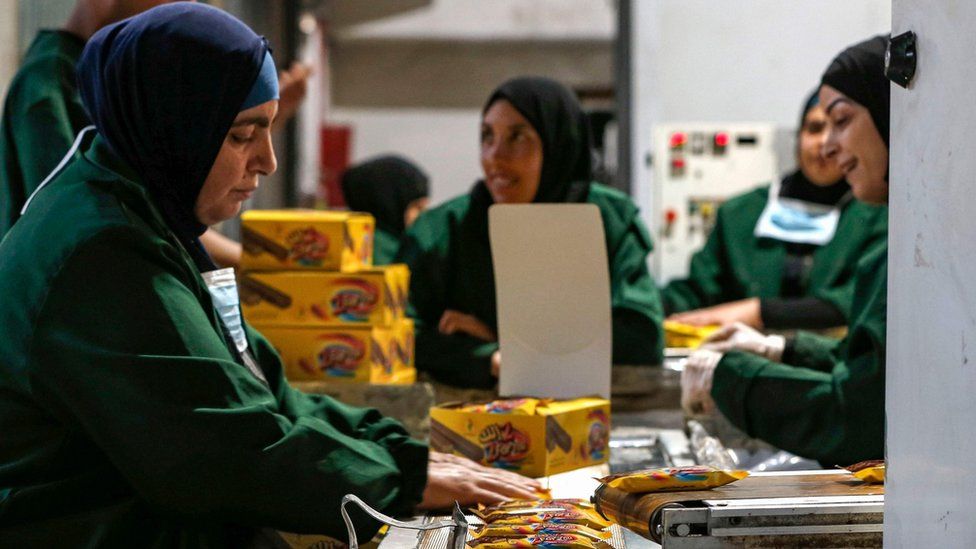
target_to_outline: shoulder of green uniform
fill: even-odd
[[[628,223],[637,215],[639,209],[630,196],[618,190],[602,184],[596,183],[591,183],[590,190],[587,198],[587,202],[597,205],[600,209],[604,216],[611,215],[618,221]]]
[[[630,196],[616,189],[597,183],[592,183],[586,202],[596,205],[600,209],[605,233],[608,252],[612,255],[621,241],[629,234],[636,235],[649,253],[653,248],[653,240],[644,224],[639,217],[639,209]]]
[[[748,212],[756,211],[758,215],[765,207],[768,201],[770,185],[763,185],[756,188],[734,196],[723,203],[719,208],[720,213],[727,215],[744,215]]]
[[[467,215],[470,207],[470,194],[464,194],[428,210],[421,214],[406,232],[406,236],[425,241],[430,241],[440,238],[447,238],[446,228],[452,224],[457,223]]]
[[[112,174],[85,161],[76,161],[50,182],[46,188],[39,192],[29,206],[27,214],[18,221],[17,225],[24,225],[23,229],[34,234],[42,234],[53,229],[51,237],[60,240],[65,248],[65,252],[102,232],[126,227],[156,238],[160,229],[164,224],[152,208],[146,191],[138,184]],[[50,213],[42,215],[45,209]],[[40,211],[30,215],[35,209]]]
[[[468,210],[471,206],[471,197],[468,193],[463,195],[453,198],[426,211],[417,218],[407,231],[409,233],[423,232],[433,230],[440,230],[444,225],[456,220],[461,219],[468,214]]]
[[[868,223],[872,223],[879,227],[886,228],[888,219],[888,205],[874,205],[862,202],[855,199],[850,202],[847,209],[853,214],[859,217]]]
[[[34,297],[46,296],[47,288],[68,263],[91,254],[104,254],[98,268],[108,273],[121,267],[113,262],[118,254],[104,255],[105,250],[137,249],[141,250],[135,257],[157,257],[161,249],[167,261],[176,262],[181,254],[175,243],[155,229],[120,196],[119,189],[126,186],[126,182],[119,180],[108,182],[81,178],[77,172],[69,168],[38,195],[31,203],[27,211],[4,237],[3,244],[5,261],[11,268],[0,274],[0,287],[11,284],[20,287],[32,286],[39,293]],[[98,188],[106,184],[112,191],[104,192]],[[36,242],[44,242],[39,248]],[[155,251],[147,255],[146,250]]]
[[[879,269],[886,269],[887,263],[888,242],[886,238],[879,240],[866,251],[859,261],[859,268],[868,272],[879,272]]]
[[[14,76],[9,86],[5,102],[5,110],[15,109],[19,111],[26,111],[36,105],[52,99],[59,99],[64,96],[67,89],[75,87],[75,65],[73,60],[67,56],[52,52],[25,58],[23,64]]]

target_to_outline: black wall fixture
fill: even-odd
[[[916,72],[917,52],[916,48],[917,40],[916,34],[912,31],[908,31],[897,36],[892,37],[886,54],[885,65],[885,75],[893,82],[904,88],[908,87]]]

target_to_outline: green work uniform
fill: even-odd
[[[21,67],[13,79],[7,92],[0,129],[0,239],[17,219],[26,199],[55,167],[69,149],[77,133],[90,123],[77,91],[75,66],[84,48],[84,41],[67,31],[40,31],[28,50]]]
[[[788,344],[784,359],[790,365],[772,362],[756,355],[739,352],[727,353],[715,369],[711,394],[720,410],[736,425],[752,436],[799,455],[820,461],[824,466],[845,465],[868,459],[882,459],[884,455],[887,258],[887,243],[883,242],[870,251],[858,265],[848,335],[840,341],[802,332]]]
[[[373,256],[373,263],[376,265],[388,265],[395,261],[400,245],[400,239],[394,234],[377,226],[374,233]]]
[[[298,393],[285,383],[279,358],[261,335],[247,328],[248,344],[267,382],[252,374],[228,345],[204,281],[134,174],[120,164],[97,136],[72,163],[42,191],[0,245],[0,437],[0,547],[79,547],[83,546],[238,547],[259,527],[346,538],[338,504],[343,494],[354,493],[379,508],[394,513],[409,511],[419,502],[426,482],[427,446],[409,438],[402,426],[373,410],[354,408],[328,398]]]
[[[693,255],[687,278],[671,281],[661,292],[665,311],[671,313],[687,311],[751,297],[768,298],[782,297],[781,284],[787,257],[788,243],[770,238],[762,238],[755,235],[756,224],[767,204],[770,188],[762,187],[729,200],[718,209],[715,225],[704,247]],[[850,201],[843,207],[834,238],[813,251],[804,297],[815,297],[834,305],[846,318],[850,319],[854,274],[859,260],[871,249],[887,238],[887,206],[869,206],[858,201]]]
[[[497,332],[497,319],[493,268],[485,221],[472,214],[470,194],[452,200],[423,214],[406,233],[398,259],[411,267],[410,314],[416,321],[416,363],[419,370],[428,372],[435,380],[457,387],[488,389],[497,382],[490,372],[490,357],[499,345],[464,334],[444,335],[438,331],[439,320],[446,310],[455,310],[475,317]],[[600,208],[604,227],[611,282],[611,303],[613,318],[613,363],[618,364],[661,364],[663,351],[662,310],[658,292],[648,272],[646,259],[652,248],[651,239],[638,215],[638,209],[626,195],[599,184],[592,184],[586,201]]]

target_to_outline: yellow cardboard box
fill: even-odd
[[[414,321],[409,318],[401,318],[395,322],[393,332],[394,349],[396,356],[396,367],[402,370],[415,370],[415,344]]]
[[[404,384],[414,383],[416,377],[416,370],[407,369],[398,364],[394,342],[394,329],[368,326],[341,328],[294,326],[255,326],[272,343],[281,356],[287,379],[295,381],[317,381]]]
[[[600,398],[581,398],[567,401],[540,401],[531,416],[512,410],[506,413],[504,403],[518,401],[499,401],[502,405],[493,407],[498,413],[465,410],[466,406],[458,404],[445,404],[431,409],[431,449],[462,455],[485,465],[507,469],[531,477],[540,477],[606,462],[609,456],[610,401]]]
[[[405,312],[407,308],[410,283],[410,272],[409,267],[405,264],[391,264],[384,267],[392,271],[393,281],[393,295],[400,310]]]
[[[390,327],[396,319],[403,318],[403,310],[396,292],[406,266],[383,266],[351,273],[315,271],[247,272],[240,275],[239,286],[243,314],[250,323],[258,325],[367,325]]]
[[[375,222],[372,216],[366,213],[310,210],[250,210],[242,214],[242,250],[241,270],[282,270],[286,269],[352,271],[372,266],[373,242]]]

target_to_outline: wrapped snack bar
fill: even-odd
[[[884,460],[872,460],[868,461],[863,461],[844,468],[851,472],[854,477],[866,483],[873,484],[883,484],[885,481],[886,466]]]
[[[519,525],[552,524],[577,524],[600,530],[610,526],[610,522],[603,518],[593,509],[572,509],[549,507],[499,511],[486,514],[476,513],[487,525]]]
[[[651,469],[607,476],[599,479],[602,484],[628,493],[643,493],[673,491],[700,490],[718,487],[740,480],[748,476],[748,471],[715,469],[711,466],[694,466]]]
[[[477,512],[488,513],[496,511],[546,507],[575,508],[593,508],[594,504],[588,500],[577,498],[567,498],[563,499],[516,500],[514,500],[504,502],[489,506],[479,504]]]
[[[693,349],[699,347],[703,341],[720,328],[716,325],[700,326],[696,326],[670,321],[664,321],[663,326],[665,333],[665,343],[668,348],[689,348]]]
[[[523,537],[534,535],[570,534],[586,536],[596,541],[603,541],[609,539],[612,534],[608,531],[600,531],[584,525],[568,523],[542,523],[538,524],[499,524],[485,525],[477,529],[472,536],[475,539],[490,537],[490,538]]]
[[[568,534],[545,534],[533,535],[522,538],[496,537],[484,537],[468,541],[467,546],[474,549],[523,549],[546,548],[581,549],[596,549],[600,543],[586,536],[566,533]]]

